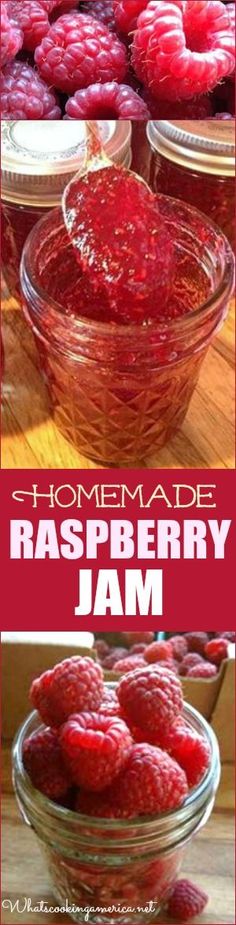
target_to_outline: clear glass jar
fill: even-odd
[[[178,810],[155,817],[139,817],[128,821],[102,819],[81,815],[51,802],[33,787],[22,763],[22,749],[24,740],[40,725],[39,715],[34,711],[26,720],[18,732],[13,747],[13,779],[16,796],[25,822],[33,828],[38,838],[48,869],[56,898],[62,906],[74,906],[71,916],[76,922],[88,921],[92,923],[122,923],[135,925],[144,921],[143,911],[151,904],[152,909],[147,916],[147,921],[156,921],[157,914],[164,906],[181,866],[187,845],[192,838],[207,822],[212,811],[220,777],[220,762],[218,744],[213,730],[195,709],[185,703],[184,714],[187,723],[208,740],[211,751],[211,763],[209,769],[201,783],[191,791],[183,806]],[[117,910],[118,905],[127,909],[131,906],[134,911],[123,913]],[[93,910],[88,917],[88,908]],[[117,907],[113,913],[110,907]]]
[[[60,204],[62,193],[67,183],[83,162],[85,151],[85,123],[81,121],[67,122],[43,122],[26,121],[6,122],[1,123],[2,139],[2,186],[1,190],[2,206],[2,270],[10,293],[19,298],[19,267],[24,243],[32,227],[46,211]],[[103,144],[108,154],[114,162],[129,167],[131,160],[131,122],[121,120],[116,122],[106,120],[99,122]]]
[[[161,196],[159,200],[160,209],[176,242],[176,265],[177,287],[188,292],[194,278],[197,288],[203,268],[211,293],[202,303],[197,290],[197,303],[200,307],[170,321],[154,322],[148,325],[118,325],[85,317],[90,310],[82,301],[76,313],[67,313],[63,285],[73,284],[73,272],[78,277],[78,266],[63,223],[60,210],[53,210],[34,228],[25,245],[22,260],[21,279],[25,313],[36,340],[40,356],[41,369],[47,383],[55,422],[66,438],[76,446],[80,453],[101,463],[112,465],[129,465],[149,458],[174,434],[184,419],[199,373],[201,364],[212,338],[225,318],[233,285],[234,267],[233,256],[228,242],[206,218],[186,204]]]
[[[152,153],[149,178],[150,185],[154,192],[158,192],[181,199],[191,204],[203,212],[219,226],[234,248],[235,241],[235,124],[233,119],[227,122],[210,120],[198,121],[150,121],[147,126],[147,134]]]

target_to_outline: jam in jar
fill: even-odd
[[[2,188],[1,192],[2,202],[2,270],[11,295],[19,297],[19,267],[24,243],[32,227],[45,212],[60,204],[62,192],[73,174],[77,172],[85,156],[85,144],[86,130],[84,121],[71,121],[64,125],[60,122],[44,122],[24,121],[8,122],[2,121]],[[102,121],[98,123],[104,147],[109,157],[116,163],[126,166],[130,166],[131,156],[131,124],[127,121]]]
[[[228,121],[207,120],[201,121],[150,121],[147,126],[147,134],[152,153],[149,178],[150,185],[154,192],[160,192],[180,199],[193,205],[214,221],[224,233],[234,249],[235,235],[235,209],[234,205],[235,167],[235,147],[234,140],[235,124],[233,119]]]
[[[107,307],[78,266],[74,248],[70,242],[60,208],[48,213],[33,229],[24,247],[21,269],[21,281],[25,313],[34,334],[39,352],[42,371],[48,385],[52,411],[57,425],[67,439],[84,455],[104,465],[130,465],[149,458],[173,435],[182,423],[198,378],[201,364],[212,338],[225,318],[233,286],[234,264],[231,248],[226,238],[206,217],[185,203],[158,195],[158,204],[161,217],[174,245],[174,272],[167,305],[163,309],[162,300],[157,301],[156,315],[146,323],[123,324],[108,320]]]

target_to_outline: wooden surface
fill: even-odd
[[[79,469],[98,468],[96,464],[82,456],[60,435],[49,415],[46,390],[37,366],[37,357],[33,339],[16,302],[3,291],[2,312],[3,335],[5,351],[5,376],[3,388],[2,431],[2,467],[7,469],[24,468],[75,468]],[[234,468],[234,318],[232,306],[226,322],[216,338],[203,364],[199,382],[192,399],[188,414],[179,433],[149,463],[149,468],[186,468]]]
[[[227,776],[221,785],[221,809],[214,812],[203,831],[194,839],[186,851],[186,857],[181,874],[193,880],[205,889],[211,898],[204,914],[197,919],[198,925],[235,925],[234,904],[234,814],[226,810],[228,803]],[[7,747],[3,752],[3,782],[2,821],[2,899],[8,898],[13,902],[29,896],[34,906],[42,899],[49,905],[57,905],[52,893],[45,863],[41,856],[36,837],[31,829],[23,823],[11,789],[10,774],[10,753]],[[1,919],[2,925],[16,925],[21,922],[38,925],[60,925],[71,921],[67,915],[42,913],[24,913],[24,920],[20,912],[12,912],[3,910]],[[157,920],[159,925],[173,921],[162,914]]]

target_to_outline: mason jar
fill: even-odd
[[[218,744],[213,730],[195,709],[185,703],[184,717],[189,726],[206,739],[210,747],[211,759],[209,768],[201,782],[191,790],[182,807],[162,815],[125,820],[96,818],[79,814],[65,807],[55,804],[34,788],[23,766],[22,751],[24,740],[37,729],[42,728],[40,719],[36,711],[29,716],[18,731],[13,747],[13,779],[16,796],[24,820],[34,831],[38,839],[52,883],[55,897],[76,922],[106,923],[112,925],[118,922],[135,925],[144,922],[144,912],[148,912],[146,921],[156,921],[157,915],[165,906],[181,867],[188,844],[206,823],[212,811],[220,777],[220,762]],[[124,908],[133,911],[122,912]]]
[[[2,121],[2,187],[1,191],[2,205],[2,271],[11,294],[19,298],[19,267],[24,243],[32,227],[45,212],[60,204],[62,193],[66,185],[82,164],[84,160],[86,148],[85,144],[86,130],[84,121],[61,122],[19,121],[12,122]],[[131,162],[131,125],[129,121],[102,120],[98,122],[104,147],[108,155],[115,163],[129,167]]]
[[[175,242],[175,286],[173,290],[173,305],[170,299],[170,318],[162,314],[162,306],[157,304],[157,319],[148,324],[121,325],[106,321],[106,312],[102,304],[93,305],[79,276],[78,265],[63,222],[61,210],[53,210],[36,225],[27,240],[22,257],[21,278],[24,311],[36,340],[42,373],[48,387],[52,413],[59,430],[85,456],[105,465],[130,465],[150,458],[173,435],[183,422],[209,344],[225,318],[233,286],[234,270],[233,255],[227,240],[206,218],[190,206],[164,196],[159,196],[159,209]]]
[[[150,185],[154,192],[160,192],[178,198],[195,206],[215,222],[227,237],[234,249],[235,242],[235,120],[226,121],[209,120],[187,121],[150,121],[147,125],[147,134],[152,154],[149,177]]]

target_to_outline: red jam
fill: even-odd
[[[107,305],[105,320],[123,323],[141,323],[163,312],[167,303],[174,271],[174,245],[159,211],[158,200],[143,182],[122,168],[111,166],[89,172],[69,186],[66,197],[66,222],[70,237],[75,249],[78,261],[94,290],[104,294]]]
[[[33,331],[39,351],[42,370],[48,384],[52,411],[58,427],[79,452],[103,464],[116,465],[130,465],[150,458],[176,431],[184,419],[190,399],[197,381],[202,360],[215,332],[225,318],[233,282],[233,260],[231,251],[225,239],[208,225],[207,219],[183,203],[160,196],[158,200],[159,212],[174,246],[174,272],[168,304],[163,308],[161,302],[157,302],[157,314],[148,324],[118,324],[107,320],[109,304],[100,292],[92,290],[88,277],[80,272],[74,249],[70,243],[60,210],[52,211],[35,227],[24,249],[22,283],[26,314]]]
[[[10,293],[14,296],[18,298],[20,294],[20,288],[19,271],[22,252],[24,244],[28,235],[35,224],[45,213],[45,209],[23,205],[13,204],[5,202],[2,205],[1,220],[1,241],[2,269],[4,277]]]

